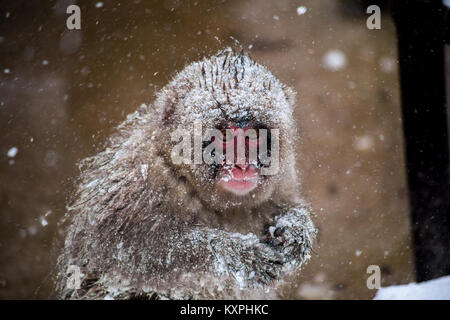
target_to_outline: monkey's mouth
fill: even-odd
[[[253,165],[242,166],[232,165],[227,165],[219,169],[218,180],[218,186],[225,190],[234,194],[238,196],[243,196],[247,194],[256,188],[260,174],[260,169]]]

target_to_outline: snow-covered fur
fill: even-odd
[[[81,173],[74,199],[68,207],[65,222],[67,229],[65,244],[58,261],[57,292],[61,298],[83,299],[124,298],[275,298],[277,287],[285,276],[298,270],[309,259],[312,242],[316,231],[310,219],[310,207],[299,195],[295,164],[296,129],[292,114],[295,101],[293,91],[279,82],[268,70],[245,55],[226,49],[215,56],[189,65],[158,93],[154,104],[144,105],[119,126],[105,150],[81,162]],[[203,164],[174,164],[170,155],[176,142],[171,140],[171,133],[178,129],[193,132],[193,121],[200,121],[204,128],[221,128],[227,123],[245,121],[256,126],[280,130],[279,173],[274,175],[263,176],[256,189],[245,196],[234,196],[216,187],[216,172],[214,166]],[[67,285],[69,265],[81,268],[81,285],[79,290]]]

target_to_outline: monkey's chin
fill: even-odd
[[[224,190],[233,194],[237,196],[245,196],[257,187],[259,175],[259,169],[253,166],[249,166],[245,171],[241,169],[233,166],[221,169],[218,182],[218,186]]]

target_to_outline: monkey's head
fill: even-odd
[[[295,136],[296,132],[292,115],[294,102],[294,92],[282,84],[264,67],[251,60],[247,55],[235,53],[227,49],[208,59],[189,65],[166,86],[157,97],[156,106],[160,114],[162,125],[159,132],[161,153],[172,169],[190,185],[200,199],[208,206],[219,211],[233,208],[252,207],[268,200],[281,185],[287,185],[286,180],[295,180],[294,157]],[[179,158],[179,162],[174,160],[174,155]]]

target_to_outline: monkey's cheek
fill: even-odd
[[[244,180],[233,180],[235,179],[226,180],[222,179],[218,181],[218,185],[220,188],[237,196],[245,196],[256,188],[258,184],[258,180],[259,179],[255,178],[254,179]]]

